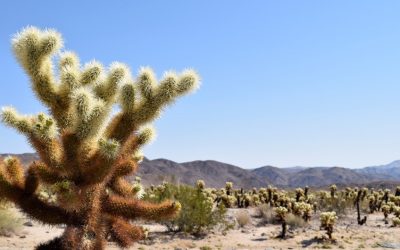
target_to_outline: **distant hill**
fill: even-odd
[[[366,183],[377,180],[374,176],[370,175],[365,175],[354,171],[350,169],[338,167],[324,167],[302,168],[297,168],[295,172],[291,169],[279,168],[268,166],[252,170],[252,172],[260,176],[266,177],[271,179],[275,181],[275,185],[287,186],[291,187],[314,186],[324,186],[332,184],[361,183]]]
[[[260,178],[268,180],[271,180],[270,184],[273,183],[274,185],[285,186],[290,186],[290,177],[291,175],[297,173],[295,172],[291,172],[290,170],[282,168],[279,168],[271,166],[266,166],[258,168],[251,170],[251,172]]]
[[[369,176],[358,173],[350,169],[338,167],[331,167],[327,168],[321,167],[316,168],[309,168],[294,174],[290,179],[290,186],[306,186],[304,185],[313,186],[324,186],[332,184],[336,184],[357,183],[355,184],[367,183],[376,180],[373,176]]]
[[[334,183],[339,186],[354,185],[364,185],[372,187],[394,187],[400,184],[400,161],[395,161],[386,165],[368,167],[357,169],[353,169],[338,167],[303,167],[299,166],[290,168],[280,168],[272,166],[266,166],[253,169],[244,169],[233,165],[211,160],[203,161],[195,161],[179,163],[166,159],[158,159],[150,160],[145,158],[140,164],[137,174],[145,185],[155,184],[159,184],[165,181],[193,185],[197,180],[201,179],[205,181],[207,186],[219,188],[225,186],[225,182],[232,181],[236,187],[250,188],[255,187],[264,187],[268,185],[274,185],[280,187],[302,187],[307,185],[311,187],[325,187]],[[36,154],[27,153],[25,154],[0,154],[0,160],[9,155],[16,156],[20,158],[24,165],[26,165],[35,160],[39,160]]]
[[[151,160],[145,159],[140,165],[137,175],[141,177],[144,184],[157,184],[162,182],[163,180],[192,185],[196,183],[197,180],[201,179],[206,182],[207,186],[218,187],[224,187],[226,181],[231,181],[238,187],[248,188],[264,186],[267,182],[271,183],[272,181],[268,179],[264,180],[260,179],[251,172],[245,169],[232,165],[216,161],[195,161],[182,163],[178,163],[165,159],[161,159]]]
[[[367,167],[359,169],[355,169],[356,172],[368,175],[372,175],[379,179],[384,180],[400,180],[400,160],[398,160],[390,163],[386,165],[375,166]]]

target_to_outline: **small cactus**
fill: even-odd
[[[334,227],[335,224],[338,218],[336,215],[336,212],[324,212],[320,214],[321,229],[322,228],[324,229],[328,232],[326,232],[330,240],[333,240],[332,235]]]
[[[399,217],[395,217],[392,219],[392,223],[394,227],[400,226],[400,218]]]
[[[301,188],[296,188],[295,192],[296,194],[296,202],[299,202],[301,197],[304,195],[304,190]]]
[[[336,194],[337,188],[338,187],[334,184],[330,186],[330,192],[331,198],[334,198]]]
[[[203,190],[205,188],[205,184],[204,180],[197,180],[196,185],[199,190]]]
[[[233,186],[233,183],[231,182],[226,182],[225,188],[226,192],[227,195],[231,195]]]
[[[398,206],[394,206],[392,210],[394,215],[397,217],[400,217],[400,207]]]
[[[400,186],[398,186],[396,187],[395,196],[400,196]]]
[[[294,202],[293,211],[294,214],[303,218],[305,222],[308,222],[310,220],[311,216],[312,209],[313,209],[311,205],[307,203],[303,202]]]
[[[279,237],[283,239],[286,237],[287,224],[286,221],[286,216],[288,212],[287,208],[280,206],[276,208],[275,207],[275,212],[278,220],[281,222],[282,228],[281,235]]]
[[[388,224],[388,215],[389,215],[391,211],[391,207],[388,205],[386,204],[381,206],[381,211],[383,212],[384,216],[385,225],[386,224]]]

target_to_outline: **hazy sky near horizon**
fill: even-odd
[[[11,53],[10,42],[11,36],[25,26],[32,25],[44,28],[55,28],[63,34],[66,49],[78,52],[83,63],[95,58],[107,65],[114,61],[126,62],[136,74],[139,67],[149,65],[161,76],[164,71],[172,69],[180,71],[188,67],[196,69],[202,77],[202,85],[198,92],[179,100],[165,112],[155,125],[158,135],[156,141],[144,149],[148,158],[166,158],[180,162],[184,161],[214,159],[247,168],[269,165],[284,167],[300,165],[307,166],[329,166],[358,167],[384,164],[400,158],[400,2],[393,1],[210,1],[21,1],[7,1],[0,2],[0,106],[12,105],[27,115],[45,110],[30,90],[30,83]],[[10,128],[0,125],[0,153],[33,152],[25,139]]]

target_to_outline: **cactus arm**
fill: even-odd
[[[125,221],[123,218],[119,217],[115,218],[111,217],[109,219],[109,223],[110,231],[112,238],[116,241],[119,246],[123,248],[127,248],[129,247],[135,242],[144,238],[145,238],[145,232],[142,227],[137,227],[139,226],[132,225]]]
[[[63,181],[63,180],[67,179],[67,176],[63,175],[58,171],[54,171],[54,168],[50,168],[45,164],[41,162],[33,162],[30,167],[29,166],[28,172],[33,172],[38,179],[42,182],[48,184],[52,184]]]
[[[36,150],[36,151],[40,157],[40,158],[47,166],[51,166],[54,170],[54,171],[58,171],[60,172],[65,170],[65,167],[62,160],[64,153],[60,144],[57,139],[53,139],[45,141],[38,140],[37,138],[30,136],[28,138],[31,143],[31,144]]]
[[[41,200],[35,195],[29,195],[29,196],[25,194],[21,196],[19,201],[14,200],[15,203],[27,214],[34,219],[46,224],[51,225],[58,225],[62,224],[73,225],[80,225],[82,222],[77,214],[72,214],[57,206],[50,205],[45,202]]]
[[[45,115],[46,114],[41,113],[35,116],[26,116],[19,114],[14,108],[8,107],[2,108],[1,119],[6,125],[15,128],[19,132],[27,136],[29,141],[39,154],[41,158],[44,162],[50,166],[58,167],[62,167],[62,161],[61,161],[63,154],[59,143],[55,138],[57,134],[56,127],[52,118]]]
[[[133,160],[128,158],[129,159],[124,159],[117,162],[115,167],[114,172],[112,177],[115,178],[116,178],[129,175],[135,172],[136,172],[138,165],[137,167],[137,162]]]
[[[135,101],[134,95],[135,93],[132,87],[127,86],[123,88],[122,97],[119,101],[122,109],[112,120],[106,129],[106,138],[113,138],[123,143],[129,138],[129,136],[135,129],[156,118],[160,115],[163,108],[172,103],[180,96],[188,93],[196,89],[199,83],[199,78],[196,72],[190,70],[184,71],[179,77],[174,73],[167,73],[157,86],[156,81],[153,71],[148,68],[142,68],[139,73],[137,84],[141,97],[141,101],[137,103],[129,103],[129,97],[132,98],[132,102]]]
[[[116,178],[114,178],[111,182],[109,186],[110,187],[112,191],[121,196],[126,197],[134,197],[132,196],[136,193],[133,185],[128,182],[124,179],[120,177]]]
[[[113,163],[114,161],[109,159],[103,155],[99,153],[96,153],[89,161],[89,163],[82,166],[82,179],[86,186],[87,185],[94,184],[102,182],[109,174],[109,172],[112,168],[114,164]]]
[[[125,198],[116,196],[117,195],[111,195],[104,203],[104,211],[112,215],[121,216],[128,219],[137,219],[139,218],[151,220],[155,220],[168,219],[173,217],[179,212],[181,207],[180,203],[176,202],[169,201],[165,201],[159,204],[156,204],[144,201]]]
[[[98,82],[94,87],[94,92],[96,96],[102,100],[107,104],[114,104],[117,94],[119,90],[119,85],[131,81],[131,74],[129,68],[125,64],[117,62],[113,62],[110,66],[109,72],[108,73],[104,80]]]
[[[19,159],[18,159],[14,157],[6,157],[4,161],[4,166],[3,166],[1,171],[4,176],[5,180],[6,179],[12,184],[18,187],[22,187],[24,182],[24,170]]]
[[[78,216],[68,213],[64,210],[56,206],[51,205],[39,199],[33,192],[29,191],[28,192],[23,188],[14,184],[2,172],[0,175],[0,196],[5,198],[13,202],[17,205],[27,214],[34,219],[38,220],[49,225],[70,224],[74,225],[80,223]]]
[[[33,27],[28,27],[16,35],[13,40],[13,50],[18,60],[30,77],[33,85],[33,89],[40,100],[52,109],[57,107],[58,98],[55,79],[52,68],[51,56],[59,50],[62,46],[62,40],[60,34],[52,30],[48,30],[43,32]]]

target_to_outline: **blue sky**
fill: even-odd
[[[247,168],[252,168],[268,164],[283,167],[299,165],[359,167],[387,163],[400,157],[400,1],[277,1],[43,1],[9,1],[0,3],[0,106],[12,105],[24,113],[36,113],[45,109],[34,97],[27,79],[10,51],[10,37],[26,25],[54,28],[61,32],[65,40],[65,47],[78,53],[84,62],[95,58],[107,65],[115,60],[130,64],[133,73],[142,65],[150,65],[160,75],[166,70],[174,69],[179,71],[189,67],[195,68],[202,76],[202,86],[196,94],[183,98],[167,110],[155,124],[158,132],[157,140],[144,150],[149,158],[166,158],[180,162],[184,161],[214,159]],[[20,153],[33,151],[24,139],[10,128],[0,125],[0,152]]]

